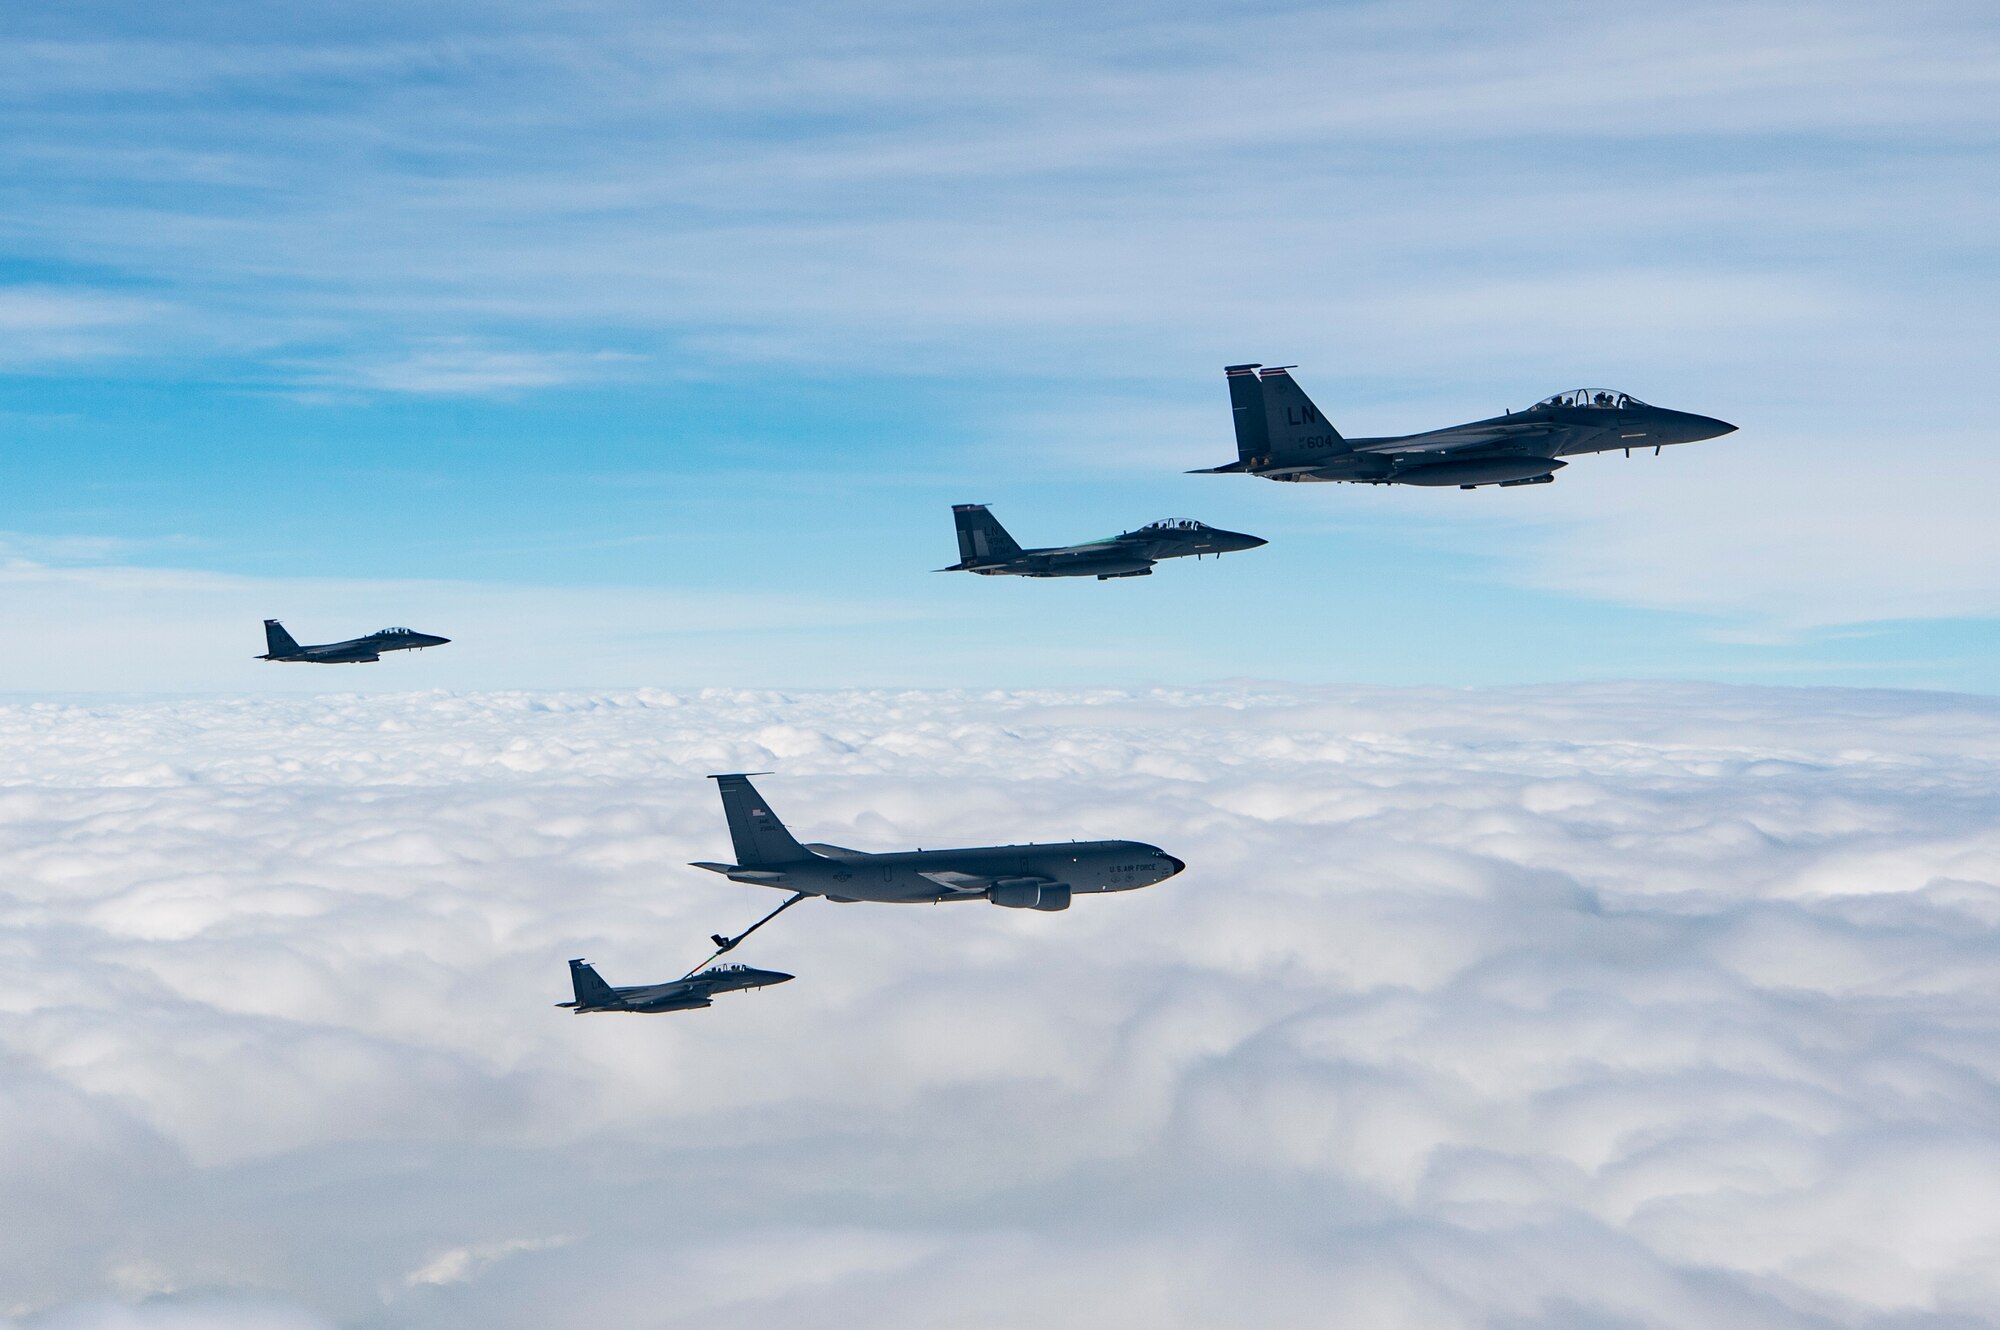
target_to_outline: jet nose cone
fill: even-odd
[[[1681,422],[1682,441],[1698,441],[1710,439],[1736,432],[1737,427],[1719,419],[1697,415],[1689,414],[1684,416]]]
[[[757,975],[766,985],[787,982],[793,980],[796,976],[782,972],[759,970]]]
[[[424,635],[425,644],[431,646],[447,644],[452,640],[443,636]]]

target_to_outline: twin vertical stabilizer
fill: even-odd
[[[264,625],[267,642],[267,652],[270,657],[294,656],[300,654],[301,646],[276,619],[266,619]]]
[[[569,1005],[581,1008],[589,1008],[613,1005],[618,1001],[617,995],[610,985],[602,979],[593,967],[580,958],[569,960],[573,988],[574,1002]]]
[[[1287,372],[1291,366],[1263,368],[1255,363],[1225,367],[1239,453],[1238,463],[1214,470],[1240,471],[1315,462],[1352,451],[1350,446]]]
[[[953,505],[954,520],[961,557],[960,567],[969,567],[1014,559],[1023,553],[1022,548],[991,514],[985,505],[975,504]]]

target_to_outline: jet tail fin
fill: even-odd
[[[1269,462],[1281,465],[1319,459],[1352,451],[1349,445],[1287,372],[1290,366],[1261,369],[1258,382],[1263,401],[1266,442],[1262,450]]]
[[[1239,455],[1238,463],[1210,469],[1207,473],[1223,473],[1245,469],[1243,463],[1269,453],[1269,443],[1265,396],[1256,374],[1260,366],[1254,363],[1224,367],[1230,396],[1234,429]]]
[[[1266,367],[1252,363],[1225,367],[1239,456],[1238,462],[1189,474],[1270,473],[1277,469],[1308,470],[1327,459],[1353,450],[1287,372],[1292,366]]]
[[[744,774],[715,775],[732,838],[737,864],[745,867],[807,860],[815,857],[792,836]]]
[[[300,646],[276,619],[266,619],[264,623],[267,645],[267,653],[272,656],[294,655],[300,653]]]
[[[617,1000],[614,990],[598,974],[593,967],[581,958],[570,959],[569,964],[575,1001],[566,1005],[584,1008],[615,1004]]]
[[[1022,548],[991,514],[984,504],[963,504],[952,506],[961,559],[961,567],[1012,558],[1022,554]]]

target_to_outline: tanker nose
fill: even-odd
[[[1169,877],[1177,875],[1186,869],[1185,862],[1176,857],[1158,850],[1159,857],[1172,867],[1164,876]]]

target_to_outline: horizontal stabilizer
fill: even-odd
[[[1254,473],[1261,477],[1278,477],[1308,473],[1321,470],[1327,464],[1322,461],[1291,465],[1268,465],[1254,467]],[[1253,471],[1253,467],[1240,461],[1225,466],[1189,471],[1184,474],[1227,474]]]
[[[867,852],[860,851],[827,843],[807,843],[805,848],[817,854],[831,858],[859,858],[868,857]]]
[[[785,880],[786,874],[780,871],[750,868],[738,865],[707,862],[692,862],[690,866],[721,874],[737,881],[761,884],[779,884]]]

